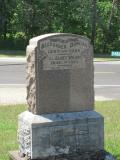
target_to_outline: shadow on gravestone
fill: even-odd
[[[78,35],[61,33],[55,33],[53,34],[48,34],[36,37],[30,40],[29,44],[27,47],[27,96],[28,110],[20,114],[18,118],[18,132],[19,154],[16,159],[22,157],[26,157],[26,159],[52,159],[50,158],[59,159],[64,158],[73,159],[86,159],[86,157],[90,159],[91,154],[94,155],[97,153],[103,153],[104,149],[104,120],[102,116],[98,113],[94,111],[94,91],[93,87],[94,81],[93,54],[93,50],[88,39]],[[16,152],[10,154],[11,159],[15,159]]]

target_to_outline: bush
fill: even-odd
[[[5,49],[10,50],[25,50],[27,43],[26,37],[25,37],[24,33],[20,32],[15,33],[17,34],[11,36],[7,35],[6,39],[1,38],[0,41],[0,49],[7,50]]]

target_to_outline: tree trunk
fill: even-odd
[[[111,36],[112,22],[112,20],[114,16],[114,12],[115,6],[117,2],[117,0],[113,0],[112,3],[112,7],[110,15],[108,22],[107,32],[105,38],[104,44],[103,47],[103,51],[106,52],[106,48],[108,47],[106,47],[109,42],[109,39]]]
[[[95,41],[96,31],[96,7],[97,9],[96,4],[96,0],[93,0],[92,3],[92,27],[91,40],[94,48]]]
[[[113,0],[112,5],[111,13],[109,18],[108,27],[108,32],[112,31],[111,30],[112,20],[114,12],[114,9],[117,2],[117,0]]]

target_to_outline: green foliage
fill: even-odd
[[[115,1],[118,2],[114,4],[114,6],[113,8],[113,3],[110,1],[99,1],[97,4],[98,8],[97,17],[97,27],[96,44],[96,51],[99,50],[99,53],[111,53],[112,50],[120,50],[120,46],[117,44],[120,43],[119,39],[120,31],[120,24],[119,26],[120,20],[120,3],[117,3],[120,1]]]
[[[89,37],[92,41],[92,43],[94,38],[94,48],[96,53],[111,53],[112,50],[120,50],[120,24],[119,26],[120,20],[120,4],[119,0],[115,0],[116,4],[112,3],[115,1],[103,0],[58,0],[28,0],[5,0],[0,2],[1,7],[0,10],[0,40],[0,49],[6,48],[9,49],[25,49],[26,44],[30,38],[43,34],[48,33],[57,32],[61,32],[74,33]],[[97,4],[96,12],[93,3],[93,2]],[[97,16],[93,16],[94,13]]]
[[[17,50],[24,50],[27,44],[27,42],[25,38],[23,36],[19,35],[17,34],[19,33],[14,34],[16,35],[8,36],[8,34],[6,39],[1,38],[0,41],[0,47],[1,51],[3,49],[10,50],[8,49],[12,50],[16,49]]]

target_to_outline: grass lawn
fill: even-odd
[[[120,101],[106,101],[104,102],[96,102],[96,106],[95,110],[100,113],[104,116],[104,118],[105,124],[104,122],[105,128],[105,149],[111,153],[113,154],[116,159],[116,160],[120,160]]]
[[[25,57],[26,53],[26,51],[20,50],[0,50],[0,58],[3,57]],[[99,55],[96,54],[94,58],[94,61],[120,61],[120,57],[112,57],[109,55],[97,54]]]
[[[94,57],[94,61],[120,61],[120,56],[112,56],[108,54],[95,54]]]
[[[17,129],[17,115],[25,110],[25,105],[21,105],[9,106],[5,105],[7,106],[0,106],[0,160],[6,160],[10,159],[8,157],[8,151],[17,149],[17,143],[16,139],[17,139],[16,133]]]
[[[120,58],[114,57],[110,57],[112,58],[94,58],[94,61],[102,62],[107,61],[120,61]]]
[[[120,160],[120,101],[106,101],[104,102],[96,102],[95,107],[96,105],[96,111],[100,113],[104,116],[105,120],[105,146],[106,150],[110,152],[115,156],[117,160]],[[17,115],[25,110],[27,110],[26,109],[25,105],[20,105],[10,106],[6,105],[4,106],[0,106],[0,160],[8,160],[8,151],[17,149],[16,133],[17,129],[17,124],[18,120],[17,119]]]
[[[26,53],[24,52],[26,51],[20,50],[0,50],[0,58],[3,57],[24,57]]]

